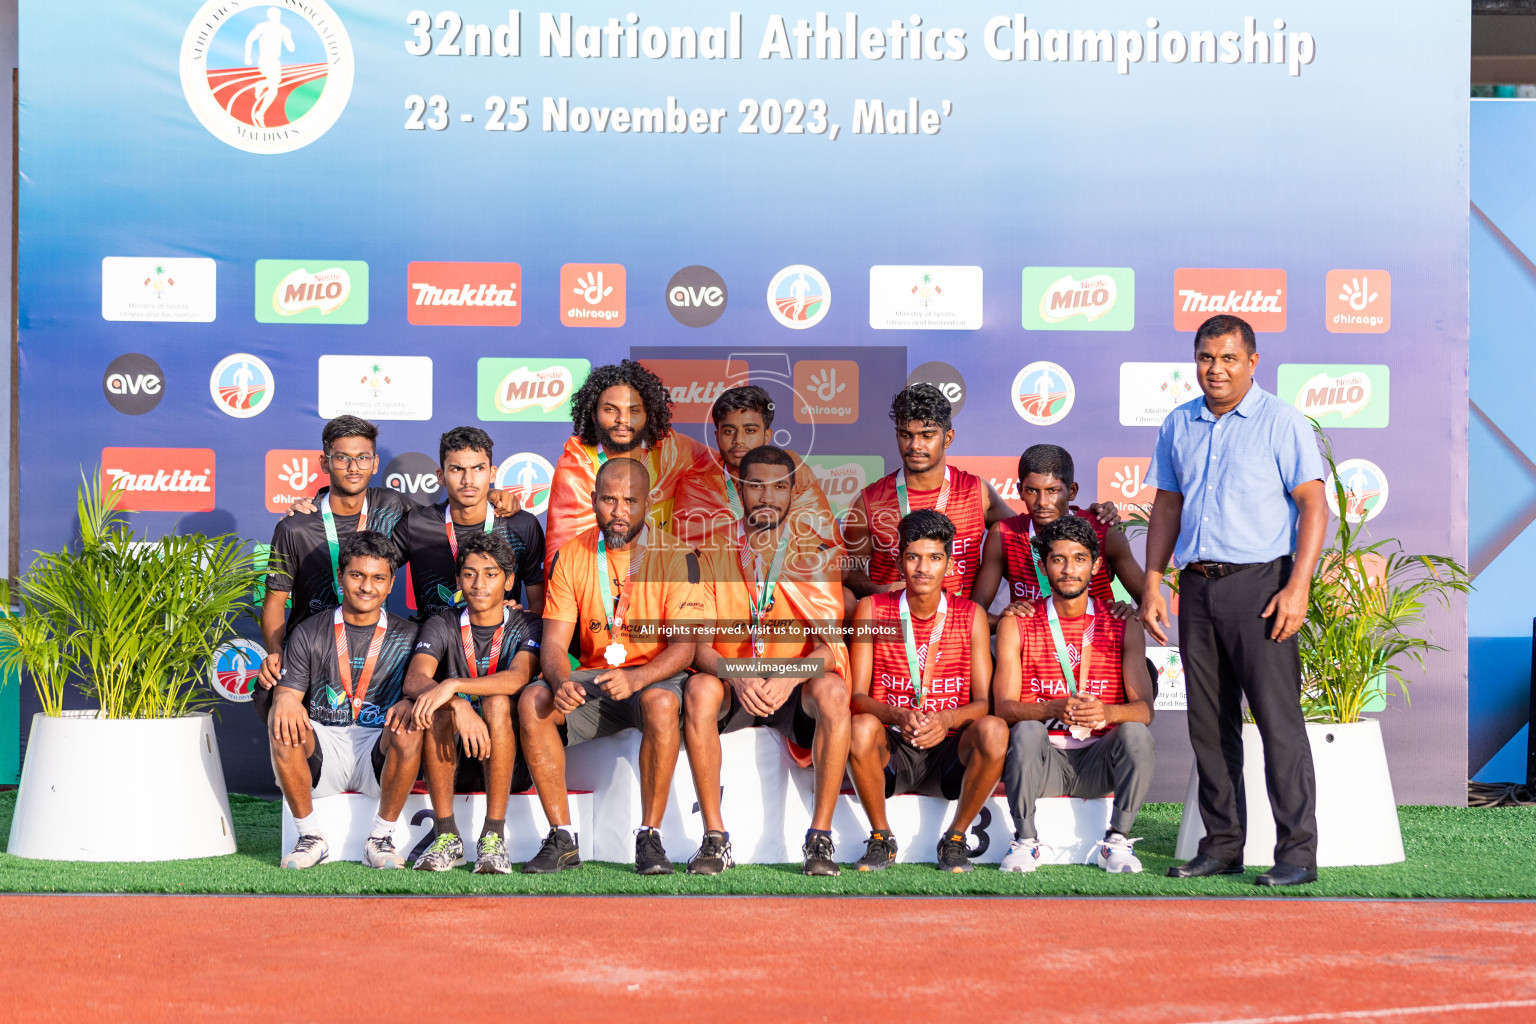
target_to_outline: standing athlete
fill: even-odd
[[[272,763],[298,832],[297,843],[283,861],[285,868],[310,868],[328,858],[328,844],[313,817],[313,799],[351,791],[378,798],[377,811],[364,850],[363,864],[378,868],[403,868],[404,860],[393,845],[398,819],[418,772],[423,736],[413,723],[411,700],[403,696],[402,685],[416,630],[410,622],[388,613],[383,606],[394,580],[393,547],[381,534],[365,531],[349,537],[342,545],[340,559],[343,600],[331,615],[313,615],[292,632],[285,649],[285,671],[273,697],[269,723]]]
[[[424,767],[434,814],[434,841],[415,863],[417,870],[444,871],[464,862],[464,848],[453,813],[454,792],[485,792],[486,814],[479,837],[475,874],[507,874],[511,869],[505,846],[505,815],[510,792],[526,790],[532,784],[525,765],[517,756],[517,726],[514,710],[517,695],[538,672],[540,619],[505,603],[505,592],[516,571],[516,555],[503,537],[495,533],[472,533],[462,539],[457,556],[458,582],[467,606],[461,611],[445,610],[427,620],[420,629],[405,683],[405,693],[415,700],[414,720],[417,727],[431,733],[424,750]]]
[[[847,760],[850,722],[847,653],[836,632],[842,618],[843,604],[837,565],[839,549],[791,523],[796,460],[783,449],[765,445],[752,449],[739,461],[740,496],[746,511],[734,534],[704,551],[705,587],[710,593],[715,632],[711,643],[699,642],[685,697],[685,739],[705,833],[701,847],[688,864],[689,874],[717,874],[733,865],[731,845],[721,811],[721,734],[754,726],[772,727],[797,747],[811,752],[815,771],[812,819],[803,848],[803,874],[839,875],[830,828]],[[765,659],[793,661],[786,675],[766,676],[757,671],[727,671],[728,661]]]
[[[440,468],[437,475],[447,499],[440,504],[414,507],[394,535],[402,558],[409,563],[414,600],[419,618],[423,621],[443,611],[461,609],[464,603],[458,587],[457,554],[462,539],[477,532],[502,535],[516,554],[517,573],[506,580],[509,600],[518,601],[521,586],[521,604],[535,615],[541,614],[544,598],[544,533],[535,517],[523,509],[509,516],[499,514],[490,502],[495,471],[491,438],[480,428],[461,426],[444,433],[440,440]]]
[[[953,523],[934,509],[920,509],[901,519],[899,529],[903,590],[872,595],[860,601],[854,614],[851,776],[872,830],[859,871],[882,870],[895,860],[898,845],[888,826],[884,803],[892,794],[921,793],[958,801],[956,812],[937,847],[938,869],[954,873],[971,871],[965,831],[993,792],[1002,771],[1009,733],[1002,720],[988,714],[992,665],[986,612],[965,598],[946,593],[942,584],[952,568]]]
[[[954,525],[953,552],[943,590],[969,599],[987,527],[1007,515],[1009,508],[986,480],[947,464],[946,452],[954,438],[949,400],[931,383],[912,384],[895,396],[890,414],[903,467],[867,486],[855,500],[844,527],[850,567],[844,575],[844,582],[857,598],[900,589],[904,583],[899,561],[898,523],[913,510],[932,509],[945,515]]]

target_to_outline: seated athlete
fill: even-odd
[[[397,821],[419,770],[423,733],[414,726],[412,701],[402,695],[402,686],[416,631],[412,623],[388,613],[383,606],[394,582],[394,547],[388,538],[369,530],[350,535],[340,546],[339,562],[342,602],[331,614],[312,615],[295,628],[285,646],[283,674],[276,687],[268,720],[273,767],[296,824],[298,841],[282,863],[285,868],[309,868],[327,859],[329,847],[313,818],[313,799],[353,790],[379,799],[362,863],[375,868],[403,868],[404,860],[393,845]]]
[[[566,542],[594,527],[590,498],[598,469],[613,457],[639,461],[646,467],[652,488],[648,515],[650,525],[696,545],[702,538],[689,531],[708,530],[718,517],[730,518],[724,482],[709,450],[701,443],[672,428],[670,393],[657,375],[636,361],[595,367],[571,398],[572,431],[554,468],[547,517],[547,560]]]
[[[801,748],[811,748],[815,772],[813,814],[803,849],[805,875],[838,875],[830,826],[846,767],[850,722],[846,650],[835,632],[843,615],[838,550],[793,516],[796,461],[785,449],[764,445],[745,453],[739,463],[739,494],[745,513],[734,534],[704,552],[704,577],[716,630],[712,643],[699,642],[685,696],[685,738],[699,806],[706,831],[700,848],[687,865],[690,874],[717,874],[734,865],[721,811],[721,734],[756,726],[769,726]],[[807,667],[784,677],[727,671],[728,660],[793,659]]]
[[[1090,599],[1090,581],[1102,562],[1096,530],[1088,520],[1066,515],[1043,527],[1034,543],[1049,582],[1049,598],[1000,622],[997,632],[996,714],[1012,727],[1003,777],[1017,835],[1001,865],[1003,871],[1032,872],[1041,860],[1041,847],[1034,824],[1035,805],[1041,797],[1068,796],[1091,799],[1114,793],[1110,827],[1091,855],[1094,863],[1113,873],[1141,872],[1129,833],[1150,786],[1154,765],[1153,741],[1148,727],[1153,715],[1143,632],[1138,620],[1124,621],[1110,614],[1104,602]]]
[[[542,621],[506,603],[507,592],[513,589],[518,557],[506,539],[495,533],[470,533],[458,544],[456,585],[468,606],[462,611],[444,610],[421,625],[405,682],[405,694],[415,700],[415,726],[431,733],[424,750],[424,768],[434,814],[434,840],[415,863],[416,870],[445,871],[464,862],[464,848],[453,813],[453,793],[484,791],[487,813],[479,836],[475,874],[508,874],[511,869],[505,845],[505,815],[510,792],[527,790],[531,782],[525,764],[518,758],[514,701],[532,677],[537,676]],[[461,762],[460,749],[470,757]]]
[[[852,651],[853,690],[850,764],[854,785],[872,828],[865,855],[856,865],[860,871],[882,870],[895,861],[897,846],[886,819],[885,802],[889,796],[916,792],[960,802],[937,847],[940,871],[971,871],[965,831],[993,791],[1002,771],[1008,733],[1002,720],[987,714],[992,669],[986,612],[967,599],[943,592],[944,579],[951,571],[954,524],[935,509],[922,509],[904,516],[899,525],[900,562],[903,590],[864,597],[855,609]]]
[[[1085,511],[1071,504],[1078,494],[1072,455],[1057,445],[1039,444],[1025,450],[1019,460],[1019,490],[1027,511],[998,521],[987,534],[972,597],[982,608],[991,608],[1001,580],[1009,582],[1008,604],[1001,615],[1030,615],[1041,596],[1048,592],[1040,566],[1032,554],[1031,537],[1050,523],[1069,515],[1081,518],[1093,528],[1103,556],[1091,580],[1089,592],[1095,600],[1105,603],[1118,618],[1125,619],[1136,613],[1135,605],[1115,600],[1111,577],[1117,579],[1130,595],[1140,594],[1144,575],[1122,530],[1118,528],[1119,510],[1112,502],[1092,505]],[[994,625],[1000,616],[988,615]]]
[[[563,748],[634,727],[643,733],[640,750],[641,828],[636,831],[636,869],[641,874],[672,873],[659,830],[680,745],[679,719],[683,686],[696,649],[692,637],[657,629],[661,626],[686,630],[685,619],[701,625],[707,612],[697,555],[677,538],[647,524],[651,486],[644,464],[632,459],[612,459],[598,471],[591,499],[597,526],[567,542],[554,556],[546,598],[541,655],[542,679],[525,688],[519,702],[520,726],[528,767],[551,828],[537,855],[523,866],[527,873],[550,873],[580,866],[576,839],[571,835]],[[579,634],[579,669],[572,670],[567,652]]]

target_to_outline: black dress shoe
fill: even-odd
[[[1169,869],[1167,876],[1174,878],[1190,878],[1241,874],[1245,871],[1242,863],[1226,862],[1204,854],[1199,854],[1187,862]]]
[[[1281,862],[1276,864],[1269,870],[1259,875],[1256,880],[1256,884],[1262,886],[1289,886],[1314,882],[1319,878],[1316,868]]]

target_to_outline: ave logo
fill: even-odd
[[[437,475],[437,463],[427,455],[416,452],[406,452],[395,457],[385,468],[382,484],[388,489],[402,494],[418,505],[434,504],[440,492],[440,484]]]
[[[699,264],[681,269],[673,275],[666,288],[667,309],[678,322],[693,328],[705,327],[716,322],[723,313],[728,300],[728,292],[722,277],[711,268]]]
[[[142,415],[157,407],[164,394],[164,372],[153,359],[138,353],[128,353],[115,358],[105,370],[103,378],[103,393],[113,408],[126,415]]]

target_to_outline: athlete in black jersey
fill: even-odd
[[[307,868],[326,860],[329,845],[313,819],[313,799],[353,790],[377,797],[379,803],[362,862],[378,868],[403,868],[404,860],[394,847],[397,822],[418,771],[424,734],[414,723],[412,701],[403,695],[404,676],[417,631],[410,622],[388,613],[383,606],[394,582],[393,545],[379,533],[363,531],[345,539],[339,552],[342,604],[329,615],[313,615],[294,629],[286,644],[283,676],[273,695],[269,726],[273,766],[300,835],[295,847],[283,860],[284,867]]]
[[[282,646],[298,625],[313,615],[333,609],[340,603],[338,577],[339,545],[362,528],[390,537],[413,502],[395,491],[367,485],[378,469],[376,442],[378,430],[373,423],[348,415],[330,420],[322,430],[323,460],[329,476],[329,490],[318,508],[307,501],[295,506],[309,509],[280,519],[274,530],[265,595],[261,611],[262,638],[267,655],[260,669],[253,698],[264,718],[270,706],[270,688],[280,680],[283,668]]]
[[[417,870],[445,871],[464,862],[464,848],[453,813],[454,791],[485,790],[486,814],[478,842],[475,873],[508,874],[511,869],[505,843],[506,808],[510,792],[531,786],[527,768],[518,756],[514,698],[538,672],[540,620],[505,603],[506,582],[516,571],[516,557],[511,547],[500,534],[472,533],[462,539],[457,556],[458,583],[467,604],[463,611],[443,610],[421,625],[404,688],[415,701],[414,717],[418,727],[431,731],[424,752],[425,772],[434,812],[434,841],[415,863]],[[461,746],[475,770],[463,772],[456,787],[455,776]]]
[[[522,510],[506,517],[488,503],[495,472],[491,437],[477,427],[457,427],[441,435],[439,476],[447,501],[413,509],[392,536],[403,560],[409,563],[418,621],[424,621],[445,610],[463,608],[457,580],[456,551],[464,538],[477,532],[495,532],[508,541],[516,556],[516,574],[507,578],[508,600],[515,600],[522,585],[522,605],[535,616],[542,614],[544,598],[544,535],[536,517]]]

